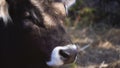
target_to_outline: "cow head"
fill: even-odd
[[[65,30],[63,25],[64,19],[67,13],[68,9],[75,1],[76,0],[5,0],[1,0],[6,4],[2,5],[7,9],[0,9],[0,10],[5,11],[0,17],[3,18],[3,21],[8,24],[12,24],[16,27],[14,28],[18,27],[16,28],[20,30],[18,30],[20,35],[17,36],[20,36],[22,39],[22,45],[23,45],[30,48],[31,46],[31,50],[32,50],[34,54],[34,50],[38,55],[35,56],[40,56],[39,58],[43,57],[42,58],[45,60],[42,62],[45,62],[47,66],[61,66],[61,65],[74,62],[75,59],[77,54],[77,46],[72,43],[69,36]],[[22,37],[21,35],[22,33]],[[39,57],[35,57],[37,58]]]

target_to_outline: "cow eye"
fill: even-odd
[[[39,16],[40,15],[36,12],[35,14],[35,11],[32,10],[24,12],[24,20],[26,20],[33,23],[34,24],[40,27],[45,28],[44,24],[41,22],[43,22],[42,18],[38,18]]]
[[[25,12],[24,16],[25,14],[25,17],[29,17],[30,15],[30,13],[29,12]]]

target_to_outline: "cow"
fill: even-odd
[[[78,49],[76,45],[72,43],[70,37],[65,29],[64,24],[63,26],[65,18],[68,13],[68,9],[75,3],[75,0],[0,0],[0,61],[1,63],[0,68],[50,68],[62,66],[62,65],[71,63],[75,61],[78,52],[77,48]]]

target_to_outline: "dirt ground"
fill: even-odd
[[[104,27],[99,26],[101,25],[94,25],[96,26],[91,26],[78,29],[72,28],[68,28],[68,32],[70,35],[74,43],[76,43],[81,47],[83,47],[88,44],[91,46],[89,47],[84,51],[79,53],[76,63],[70,64],[72,65],[67,65],[63,67],[60,68],[120,68],[120,28]]]

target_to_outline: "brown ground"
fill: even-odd
[[[75,64],[70,65],[62,67],[63,68],[120,68],[120,28],[103,27],[99,27],[99,29],[97,25],[96,26],[92,26],[91,28],[91,26],[83,28],[78,29],[70,28],[68,30],[71,36],[71,37],[75,43],[78,43],[80,47],[82,47],[86,45],[87,44],[88,44],[92,43],[89,48],[86,49],[83,53],[79,53],[77,61]]]

